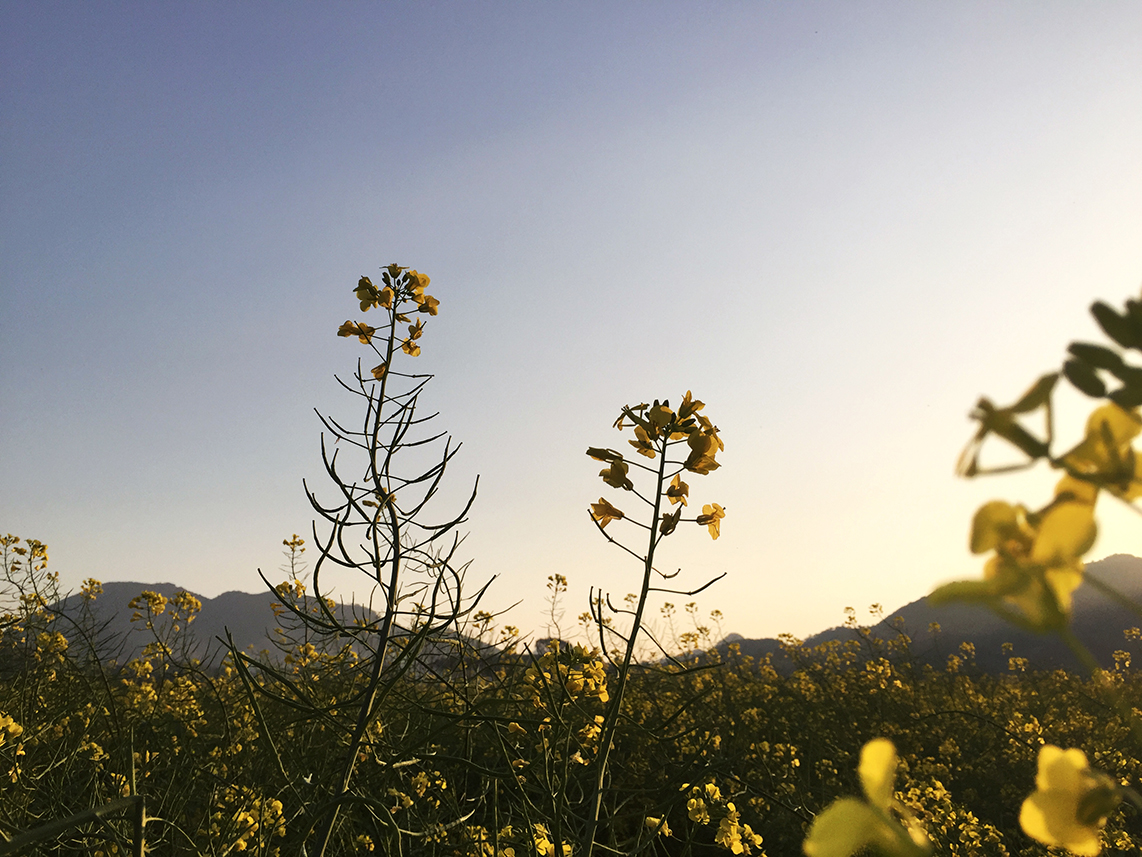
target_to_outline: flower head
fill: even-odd
[[[628,476],[629,465],[620,459],[611,462],[610,466],[600,471],[600,475],[607,484],[613,487],[626,490],[633,490],[633,483]]]
[[[606,499],[601,497],[598,503],[591,503],[591,512],[592,516],[599,526],[605,528],[608,523],[612,520],[618,520],[625,517],[624,513],[620,510],[612,506]]]
[[[928,597],[933,604],[955,600],[980,601],[1005,614],[1013,606],[1018,612],[1009,617],[1040,632],[1064,626],[1070,615],[1073,591],[1082,583],[1084,567],[1081,557],[1093,546],[1096,530],[1093,506],[1089,495],[1084,494],[1080,480],[1065,477],[1059,484],[1055,500],[1039,512],[1001,501],[992,501],[981,507],[973,518],[970,545],[974,553],[994,552],[984,567],[983,580],[958,582],[942,586]]]
[[[866,743],[862,749],[858,773],[865,796],[864,801],[853,798],[841,798],[817,815],[803,844],[803,850],[808,857],[848,857],[869,846],[890,857],[919,857],[930,853],[930,844],[919,823],[906,808],[894,799],[894,782],[898,759],[894,746],[888,739],[879,738]]]
[[[697,524],[707,526],[712,539],[717,539],[720,534],[720,520],[725,517],[725,511],[718,503],[703,505],[703,514],[698,516],[696,520]]]
[[[676,474],[666,492],[666,495],[672,505],[679,503],[686,507],[689,487],[687,483],[681,481],[680,475]]]
[[[1083,752],[1074,748],[1065,750],[1048,744],[1040,749],[1035,792],[1023,802],[1019,822],[1027,835],[1049,846],[1063,847],[1076,854],[1091,857],[1100,853],[1100,831],[1119,801],[1118,790],[1113,781],[1104,774],[1092,771]]]
[[[357,336],[362,344],[369,344],[373,335],[375,334],[376,328],[361,322],[353,322],[348,320],[338,328],[338,335],[342,337]]]

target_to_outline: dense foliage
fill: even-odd
[[[1046,854],[1019,830],[1017,810],[1034,780],[1036,754],[1044,743],[1081,748],[1106,773],[1129,779],[1139,767],[1139,750],[1115,703],[1120,698],[1142,709],[1142,681],[1124,658],[1117,669],[1086,680],[1063,672],[1024,673],[1016,656],[1007,676],[975,672],[967,649],[939,669],[912,664],[907,637],[885,642],[854,626],[852,642],[807,652],[788,640],[797,669],[784,676],[764,661],[689,649],[675,663],[644,663],[630,674],[626,711],[634,727],[620,733],[609,789],[625,797],[608,820],[609,835],[662,854],[740,849],[746,824],[765,841],[754,853],[797,854],[812,817],[837,796],[859,792],[855,771],[862,745],[875,736],[891,737],[903,760],[896,790],[920,817],[941,854]],[[100,659],[100,631],[56,614],[45,546],[6,538],[4,559],[9,579],[22,589],[4,626],[0,696],[1,826],[13,834],[133,792],[147,798],[147,843],[156,853],[297,854],[312,825],[322,786],[338,776],[338,752],[352,738],[325,718],[302,717],[287,697],[251,696],[231,659],[210,671],[175,656],[193,633],[194,600],[140,594],[137,626],[154,640],[144,656],[123,664]],[[538,658],[490,642],[501,633],[482,615],[474,637],[455,637],[448,657],[438,650],[397,682],[361,756],[357,774],[370,801],[349,806],[339,817],[333,853],[490,854],[492,846],[521,857],[552,850],[551,784],[573,793],[588,788],[611,671],[588,648],[555,644]],[[301,642],[281,658],[273,674],[252,674],[259,685],[304,684],[335,715],[342,700],[351,702],[364,684],[353,649],[325,650]],[[126,821],[86,825],[42,847],[45,854],[128,853],[130,836]],[[1134,816],[1120,812],[1107,827],[1107,842],[1127,854],[1142,848]],[[98,584],[88,583],[87,596],[98,599]]]

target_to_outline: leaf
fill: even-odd
[[[1078,389],[1090,397],[1099,398],[1105,397],[1107,393],[1106,385],[1098,376],[1096,371],[1089,364],[1077,359],[1070,359],[1065,362],[1063,371],[1069,381]]]
[[[1125,409],[1132,409],[1142,406],[1142,384],[1138,385],[1134,385],[1124,386],[1108,394],[1108,398],[1116,404]]]
[[[1104,346],[1093,344],[1076,342],[1070,344],[1068,349],[1071,354],[1082,361],[1094,367],[1113,371],[1123,366],[1123,360],[1118,353]]]
[[[1090,310],[1096,321],[1107,335],[1121,346],[1129,348],[1142,348],[1142,332],[1138,323],[1132,318],[1125,317],[1103,302],[1099,301],[1092,304]]]

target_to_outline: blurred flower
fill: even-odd
[[[930,853],[931,846],[919,823],[906,808],[894,799],[894,782],[898,759],[893,744],[886,739],[879,738],[866,743],[862,749],[858,773],[865,796],[864,801],[853,798],[839,798],[815,817],[802,848],[808,857],[848,857],[870,846],[889,857],[921,857]]]
[[[1076,854],[1092,857],[1101,853],[1100,831],[1120,800],[1115,783],[1105,774],[1092,771],[1083,752],[1075,748],[1064,750],[1051,744],[1040,748],[1035,792],[1023,802],[1019,822],[1026,834],[1046,845],[1064,848]]]

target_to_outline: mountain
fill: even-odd
[[[128,605],[144,591],[155,592],[169,600],[184,589],[172,583],[112,582],[102,584],[102,592],[92,602],[85,602],[81,595],[72,594],[53,606],[62,617],[56,627],[75,644],[78,638],[76,622],[98,630],[99,650],[102,659],[114,658],[121,664],[139,655],[146,644],[155,639],[142,620],[132,621],[135,610]],[[227,592],[211,599],[187,591],[201,603],[201,608],[187,628],[183,640],[189,652],[204,661],[216,662],[228,630],[239,650],[257,653],[264,651],[276,653],[274,629],[282,624],[272,607],[282,600],[268,590],[261,593]],[[349,625],[357,615],[370,620],[377,617],[366,608],[350,605],[341,609],[341,616]],[[154,625],[161,633],[171,627],[169,610],[154,618]],[[86,604],[89,616],[82,616]]]
[[[1078,661],[1057,635],[1032,633],[1016,628],[981,605],[956,604],[933,607],[923,598],[884,614],[884,620],[867,630],[876,638],[886,640],[898,637],[898,629],[910,636],[915,659],[941,667],[951,655],[959,654],[962,643],[974,644],[976,667],[987,672],[1007,672],[1011,656],[1027,659],[1027,669],[1081,669]],[[1142,616],[1117,603],[1087,581],[1075,591],[1072,629],[1102,667],[1113,667],[1115,650],[1131,651],[1134,642],[1125,639],[1124,630],[1142,626]],[[1115,555],[1087,565],[1085,573],[1137,603],[1142,605],[1142,559],[1127,555]],[[791,666],[782,653],[782,645],[778,639],[745,639],[732,634],[717,646],[724,653],[735,642],[742,654],[757,657],[770,655],[778,669]],[[859,634],[851,627],[837,626],[802,641],[807,649],[828,642],[854,640]],[[935,635],[928,629],[934,622],[941,628]],[[1013,651],[1005,652],[1004,643],[1011,643]]]
[[[924,598],[884,614],[884,620],[865,630],[875,638],[888,641],[903,631],[912,639],[911,652],[917,660],[941,667],[967,641],[975,646],[975,667],[988,672],[1006,672],[1010,656],[1026,658],[1028,669],[1080,669],[1077,660],[1055,635],[1040,635],[1016,629],[980,605],[930,606]],[[205,661],[218,654],[228,628],[240,650],[275,652],[272,630],[280,624],[271,606],[279,599],[268,591],[259,594],[228,592],[211,599],[195,595],[203,606],[190,627],[194,641],[193,653]],[[115,657],[121,664],[138,654],[152,638],[141,622],[133,622],[129,602],[146,589],[170,598],[182,589],[173,583],[116,582],[103,584],[103,593],[89,605],[91,626],[100,628],[101,658]],[[1132,642],[1124,639],[1124,629],[1142,626],[1142,616],[1116,603],[1087,581],[1075,592],[1072,628],[1103,667],[1113,667],[1115,650],[1132,650]],[[1135,602],[1142,603],[1142,558],[1117,554],[1088,565],[1086,575],[1109,586]],[[778,669],[792,669],[778,639],[747,639],[732,634],[717,645],[723,653],[734,643],[744,656],[771,656]],[[828,642],[854,640],[859,634],[851,627],[837,626],[803,640],[806,649]],[[69,637],[75,636],[64,627],[80,616],[84,602],[80,595],[71,595],[55,606],[66,617],[59,627]],[[366,608],[349,606],[346,615],[351,623],[354,614],[369,620],[377,617]],[[941,627],[936,635],[929,630],[933,622]],[[159,616],[160,629],[170,619]],[[1004,643],[1012,644],[1012,652],[1005,651]]]

